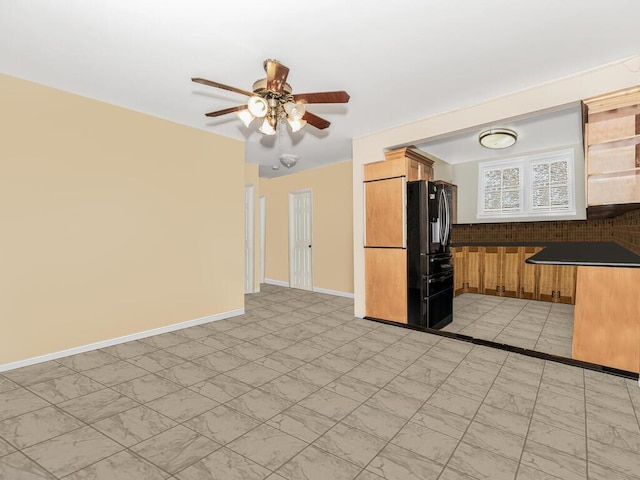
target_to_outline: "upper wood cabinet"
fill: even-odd
[[[384,153],[386,160],[364,165],[365,240],[364,247],[389,247],[406,248],[406,182],[418,180],[433,180],[433,161],[408,147]]]
[[[640,202],[640,86],[584,100],[585,122],[584,128],[587,180],[587,202],[589,217],[614,215],[639,206]]]
[[[407,147],[391,151],[385,153],[385,160],[364,165],[364,181],[379,180],[402,176],[406,177],[406,181],[426,180],[433,181],[433,161],[410,147]]]
[[[364,183],[365,195],[365,247],[406,247],[405,221],[406,203],[406,180],[403,176],[381,180],[372,181]]]

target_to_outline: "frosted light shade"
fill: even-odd
[[[249,112],[254,116],[260,118],[265,117],[269,110],[268,102],[263,98],[258,96],[253,96],[249,98],[247,103]]]
[[[254,119],[255,118],[253,114],[247,109],[244,109],[237,112],[237,117],[243,122],[246,127],[250,127],[249,126]]]
[[[287,102],[284,107],[285,111],[288,115],[290,119],[295,120],[299,120],[303,117],[306,112],[306,108],[305,108],[304,104],[299,103]]]
[[[288,122],[291,128],[292,132],[296,132],[302,129],[307,123],[307,121],[300,119],[295,119],[287,118]]]
[[[515,144],[517,139],[517,134],[514,130],[506,129],[492,129],[481,132],[479,136],[479,141],[482,146],[492,149],[500,149],[507,148]]]
[[[269,123],[268,119],[265,118],[260,128],[259,127],[260,132],[261,132],[266,135],[275,135],[276,131],[273,126]]]

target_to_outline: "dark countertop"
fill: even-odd
[[[525,263],[548,265],[564,265],[610,267],[640,267],[640,255],[637,254],[613,242],[568,242],[562,243],[549,244],[541,251],[527,259]]]
[[[498,247],[502,246],[507,247],[516,246],[523,246],[527,247],[531,246],[536,247],[545,247],[555,245],[563,245],[568,242],[551,242],[541,241],[535,242],[513,241],[490,242],[484,241],[486,242],[466,242],[452,243],[451,246],[454,247],[475,246],[494,247],[494,246]]]

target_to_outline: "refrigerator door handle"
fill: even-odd
[[[449,244],[450,232],[451,227],[450,210],[449,202],[444,187],[442,191],[443,192],[443,196],[445,208],[444,207],[445,213],[445,235],[444,244],[445,246]]]
[[[441,228],[441,232],[440,236],[441,240],[440,242],[443,247],[447,245],[447,231],[446,196],[443,188],[441,187],[439,198],[439,206],[438,210]]]

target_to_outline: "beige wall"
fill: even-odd
[[[352,183],[352,161],[309,170],[272,179],[260,179],[260,195],[266,196],[266,271],[264,276],[268,279],[289,282],[288,240],[288,192],[306,189],[312,189],[313,215],[312,233],[313,237],[313,287],[347,293],[353,293],[353,236]]]
[[[260,285],[260,236],[259,199],[260,195],[259,190],[259,173],[258,164],[245,163],[245,185],[254,185],[254,256],[254,291],[259,291]]]
[[[243,219],[244,147],[240,142],[0,74],[0,126],[3,133],[0,145],[0,320],[0,365],[193,319],[243,308]]]
[[[632,58],[521,91],[475,105],[436,115],[411,123],[355,139],[353,143],[354,270],[355,315],[361,316],[365,315],[364,280],[364,254],[362,242],[363,208],[363,165],[375,161],[382,160],[384,149],[420,143],[432,137],[488,123],[570,103],[593,96],[640,84],[640,55]]]

